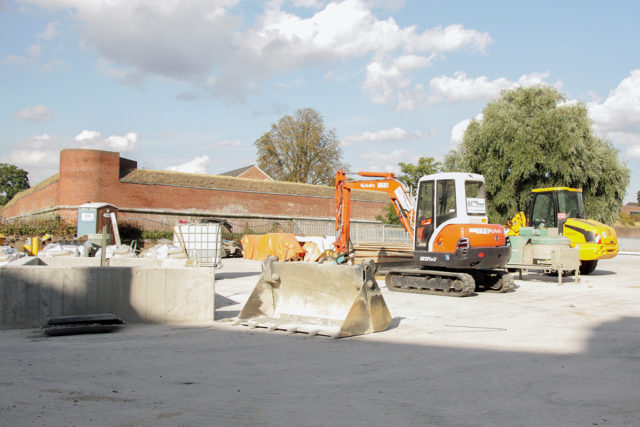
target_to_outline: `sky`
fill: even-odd
[[[31,186],[57,173],[61,148],[87,148],[118,151],[122,157],[137,160],[139,168],[218,174],[257,163],[255,142],[281,118],[301,108],[313,108],[321,114],[328,129],[335,129],[351,171],[399,171],[398,162],[415,163],[422,156],[440,160],[460,143],[467,124],[504,90],[541,84],[554,85],[569,101],[585,103],[597,135],[613,143],[632,175],[624,202],[635,201],[640,187],[640,31],[640,2],[583,0],[520,2],[509,1],[333,0],[245,1],[235,0],[0,0],[0,162],[13,164],[28,171]]]

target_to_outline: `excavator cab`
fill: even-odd
[[[505,266],[504,253],[508,252],[502,227],[496,224],[489,224],[486,211],[484,178],[480,175],[468,173],[439,173],[424,177],[419,181],[417,208],[417,219],[415,233],[415,249],[417,261],[424,264],[449,265],[453,262],[455,267],[464,267],[499,268]]]
[[[417,211],[418,224],[416,230],[416,249],[428,250],[433,247],[430,243],[435,230],[441,229],[443,225],[466,223],[487,223],[484,180],[481,175],[451,173],[445,174],[441,173],[425,177],[419,183]]]

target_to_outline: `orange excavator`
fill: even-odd
[[[385,282],[389,290],[451,296],[469,296],[478,288],[495,292],[507,292],[514,287],[513,279],[504,268],[510,258],[511,248],[507,246],[503,226],[489,223],[486,212],[484,176],[478,174],[464,173],[439,173],[421,177],[418,187],[417,204],[408,196],[404,186],[392,173],[358,172],[359,179],[349,179],[344,171],[337,171],[335,186],[336,212],[336,251],[344,256],[349,254],[350,238],[350,216],[351,212],[350,195],[351,189],[382,191],[388,194],[404,228],[411,237],[414,247],[413,261],[407,263],[393,264],[386,273]]]

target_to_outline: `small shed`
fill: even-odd
[[[77,237],[94,234],[102,233],[103,228],[106,224],[108,234],[112,234],[112,224],[111,213],[117,215],[118,208],[115,206],[107,203],[95,202],[91,202],[78,206],[77,233]]]

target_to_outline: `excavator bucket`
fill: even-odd
[[[235,323],[251,327],[262,327],[274,330],[324,335],[337,338],[372,333],[386,330],[391,322],[391,316],[374,276],[374,266],[372,262],[354,266],[295,262],[278,262],[276,257],[269,257],[263,261],[261,277],[238,317]]]

